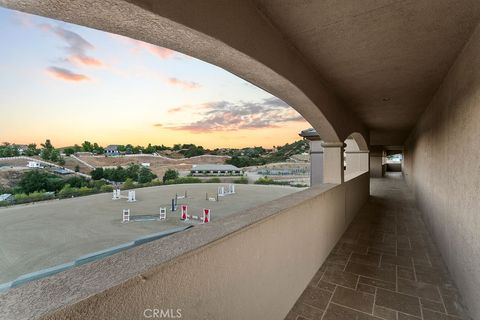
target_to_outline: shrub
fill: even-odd
[[[100,191],[103,192],[113,192],[113,186],[109,185],[104,185],[100,187]]]
[[[196,183],[200,183],[202,182],[201,179],[193,177],[183,177],[172,180],[168,180],[163,183],[167,185],[174,184],[183,184]]]
[[[263,178],[259,178],[256,182],[255,180],[255,184],[268,185],[287,185],[291,184],[287,181],[276,181],[271,178],[265,177],[261,177]]]
[[[236,184],[248,184],[248,179],[246,177],[242,177],[238,179],[235,179],[234,182]]]
[[[212,177],[214,178],[210,178],[204,181],[207,183],[221,183],[221,182],[220,178],[216,177]]]
[[[179,178],[179,172],[173,169],[168,169],[165,173],[163,177],[163,181],[164,183],[169,180],[175,180]]]
[[[122,185],[122,189],[133,189],[135,186],[133,179],[129,178],[125,180],[125,181]]]

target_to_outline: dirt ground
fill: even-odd
[[[203,208],[211,209],[211,221],[221,227],[222,219],[258,205],[302,190],[298,188],[280,186],[236,185],[236,194],[221,197],[219,202],[206,201],[206,192],[212,197],[216,194],[219,184],[190,184],[188,185],[174,185],[136,189],[137,202],[129,203],[124,199],[112,200],[112,194],[108,193],[70,199],[58,200],[4,208],[0,208],[0,283],[11,281],[21,275],[77,259],[83,255],[94,252],[131,241],[139,237],[187,224],[180,220],[180,211],[171,212],[171,200],[176,194],[183,195],[187,190],[187,198],[179,200],[179,204],[187,204],[190,215],[201,215]],[[160,207],[167,207],[167,220],[122,223],[122,209],[131,209],[131,215],[157,215]]]

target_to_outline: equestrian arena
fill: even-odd
[[[194,225],[204,222],[194,218],[202,216],[204,209],[209,209],[210,218],[208,222],[221,225],[221,219],[298,191],[303,189],[282,186],[240,185],[231,186],[223,184],[183,184],[135,189],[133,194],[122,190],[120,194],[105,193],[69,199],[48,201],[31,204],[0,208],[0,241],[1,245],[0,256],[0,284],[14,279],[23,275],[72,261],[90,253],[104,250],[152,234],[183,226]],[[182,207],[188,206],[188,215],[194,219],[181,220]],[[166,213],[166,218],[158,219],[160,208]],[[127,221],[121,214],[128,211],[130,217]],[[176,201],[176,211],[172,211],[172,202]]]

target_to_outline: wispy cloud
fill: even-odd
[[[46,69],[46,70],[50,75],[56,78],[67,81],[74,81],[74,82],[90,80],[91,79],[87,76],[82,74],[78,74],[71,71],[67,69],[51,66]]]
[[[59,26],[53,26],[47,23],[43,23],[37,25],[39,29],[44,31],[49,32],[55,35],[61,39],[66,43],[66,47],[64,49],[68,55],[62,59],[75,65],[82,65],[92,67],[101,67],[105,66],[103,62],[93,57],[88,55],[87,52],[95,49],[95,46],[89,42],[77,33],[66,29]]]
[[[181,111],[184,109],[181,107],[174,107],[176,108],[172,108],[167,111],[170,113],[176,113]]]
[[[170,77],[165,80],[166,83],[171,85],[180,87],[181,88],[189,90],[196,89],[200,88],[201,86],[199,83],[191,81],[180,80],[180,79],[174,77]]]
[[[174,130],[187,131],[194,133],[200,133],[216,131],[233,131],[245,129],[275,128],[280,126],[284,123],[305,120],[299,114],[280,99],[273,97],[257,102],[247,102],[235,103],[227,101],[220,101],[207,103],[195,108],[200,119],[191,123],[187,123],[179,125],[168,125],[163,127]],[[169,112],[185,111],[178,108],[173,108]]]

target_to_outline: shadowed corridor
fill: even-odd
[[[287,316],[288,320],[318,319],[329,320],[353,319],[370,320],[376,319],[397,320],[416,320],[469,319],[460,297],[438,250],[432,241],[419,212],[415,207],[413,196],[400,173],[387,173],[386,178],[371,178],[371,197],[358,214]]]

